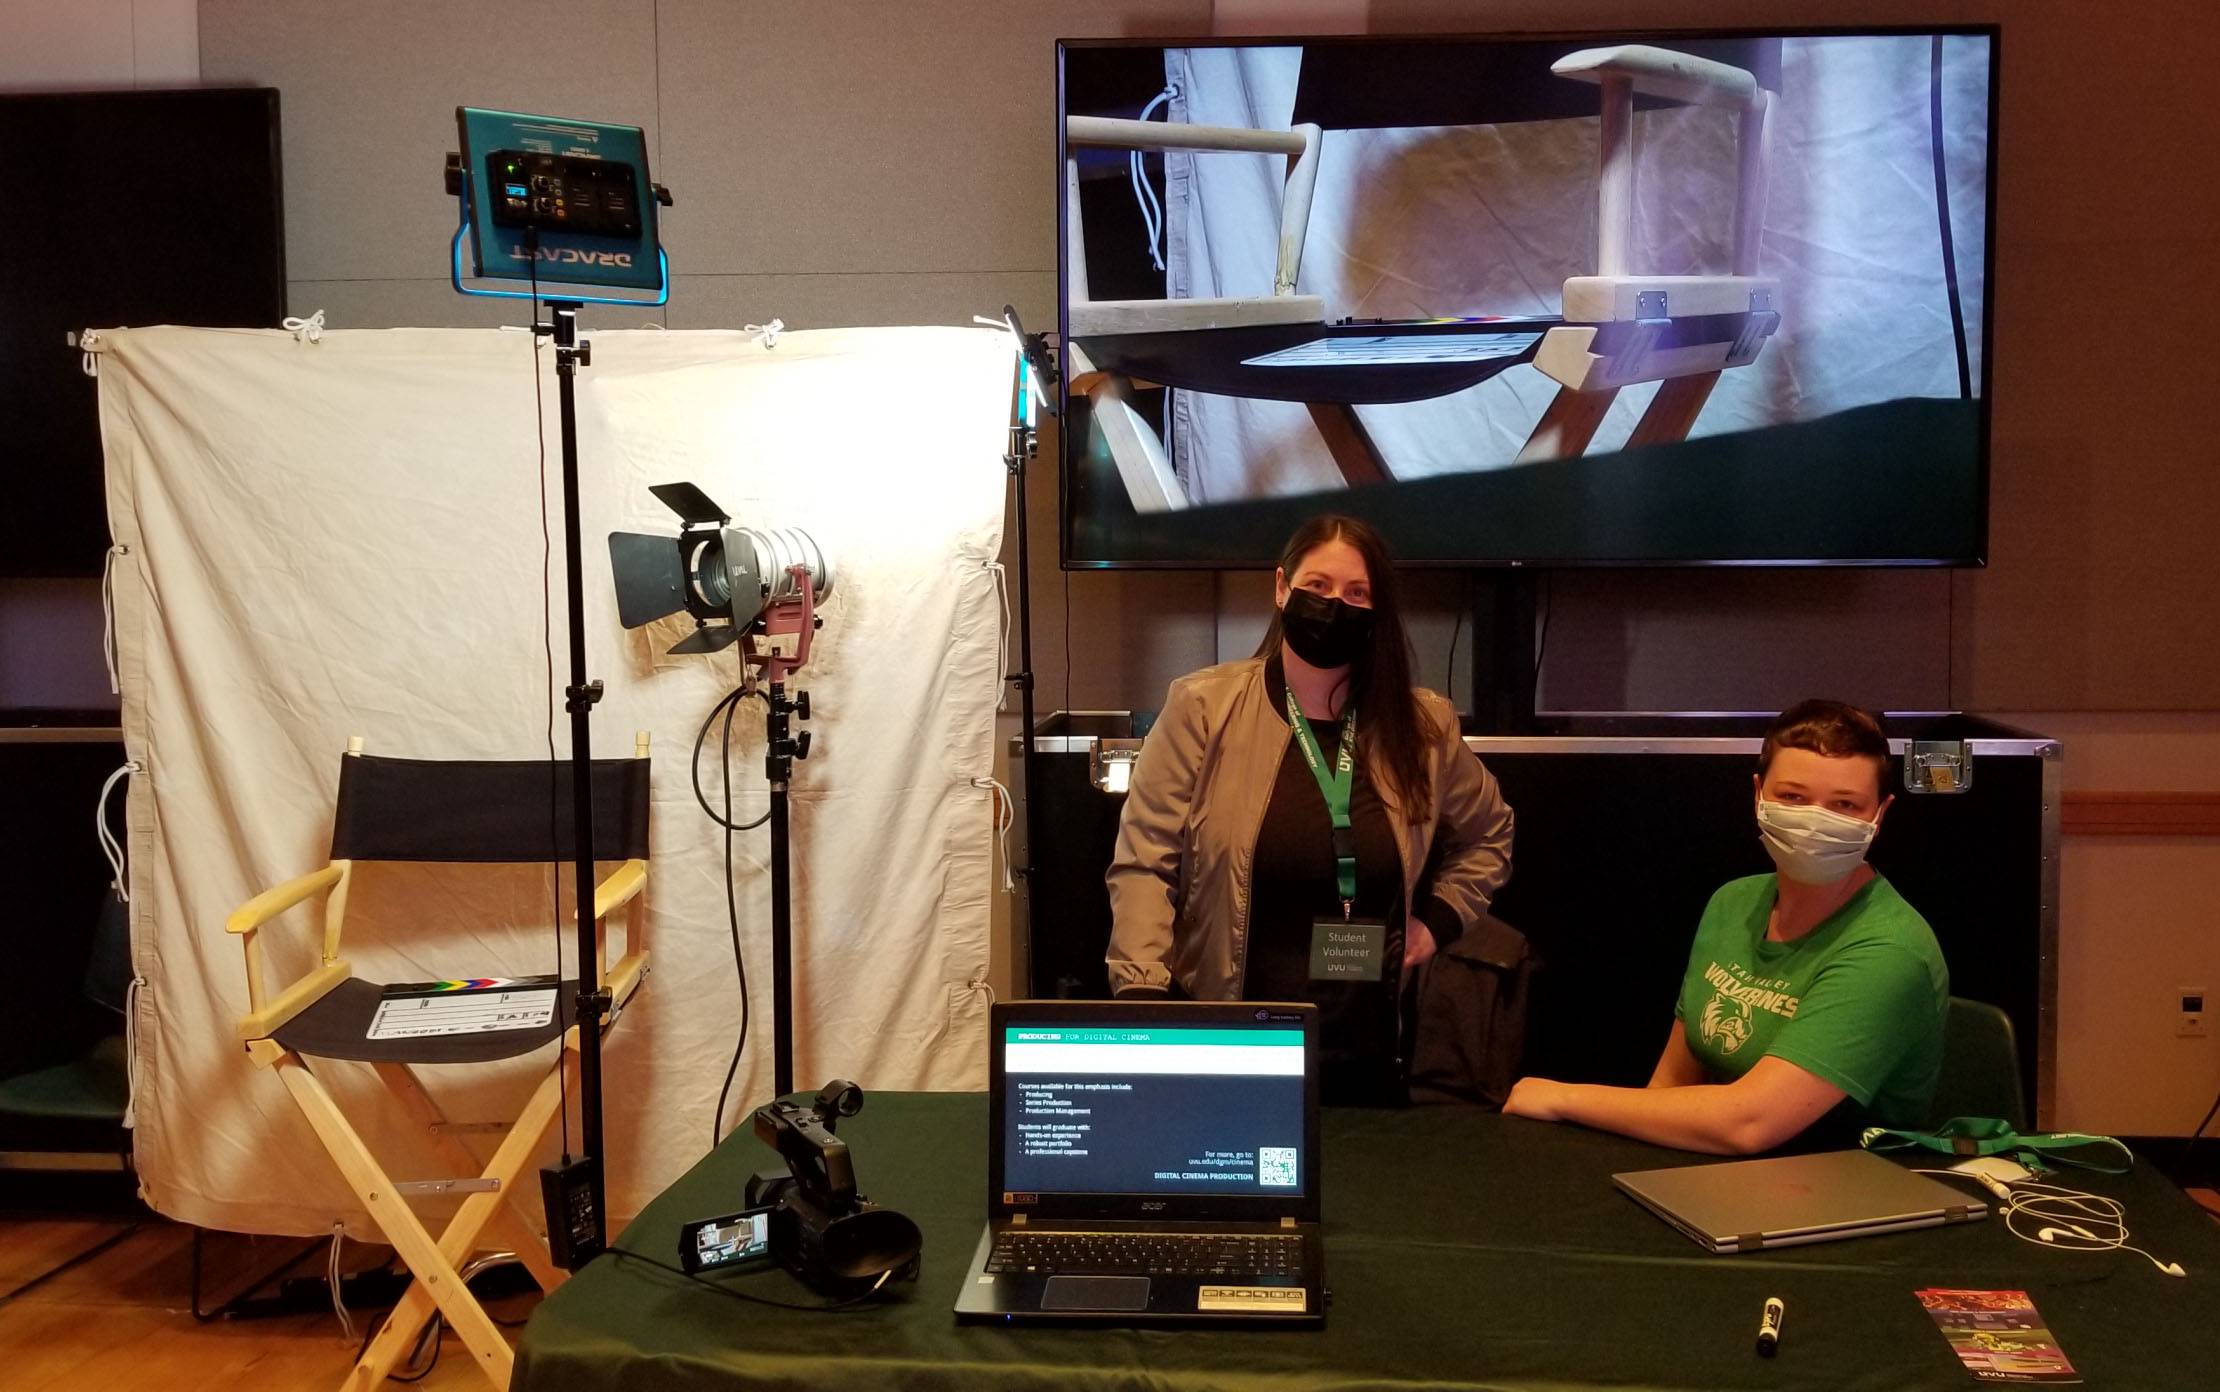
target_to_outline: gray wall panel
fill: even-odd
[[[409,0],[367,5],[331,0],[204,0],[200,14],[203,80],[274,86],[281,90],[289,275],[305,280],[436,276],[445,273],[457,215],[441,184],[444,155],[458,146],[454,110],[462,105],[584,116],[657,128],[653,0],[544,0],[513,10]]]
[[[1210,7],[1195,0],[1148,5],[1068,3],[980,4],[957,0],[917,0],[901,6],[662,0],[662,117],[670,183],[688,201],[689,217],[674,220],[669,240],[675,264],[711,272],[1053,271],[1055,252],[1054,42],[1060,35],[1207,33]]]

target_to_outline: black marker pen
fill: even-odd
[[[1758,1355],[1771,1358],[1775,1354],[1780,1334],[1785,1308],[1783,1301],[1775,1296],[1765,1301],[1759,1331],[1756,1338],[1755,1349]]]

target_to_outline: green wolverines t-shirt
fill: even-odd
[[[1940,1075],[1949,992],[1947,969],[1929,924],[1878,874],[1833,915],[1792,944],[1766,941],[1766,925],[1777,895],[1777,876],[1768,874],[1732,881],[1714,894],[1699,924],[1677,1008],[1689,1047],[1714,1082],[1734,1082],[1766,1055],[1781,1057],[1839,1088],[1881,1125],[1922,1126]]]

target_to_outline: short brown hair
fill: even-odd
[[[1798,748],[1827,757],[1863,756],[1874,759],[1879,790],[1886,792],[1891,755],[1888,740],[1877,716],[1857,706],[1835,700],[1815,699],[1803,701],[1781,713],[1764,735],[1757,770],[1762,781],[1778,749]]]

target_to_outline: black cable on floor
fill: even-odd
[[[415,1373],[388,1373],[388,1380],[406,1383],[418,1382],[427,1377],[436,1367],[445,1324],[445,1315],[435,1313],[418,1336],[416,1343],[403,1363],[403,1368],[415,1366],[416,1360],[425,1357],[424,1345],[428,1335],[433,1345],[427,1364]],[[391,1318],[391,1309],[369,1323],[359,1344],[354,1361],[358,1365],[375,1336]]]

